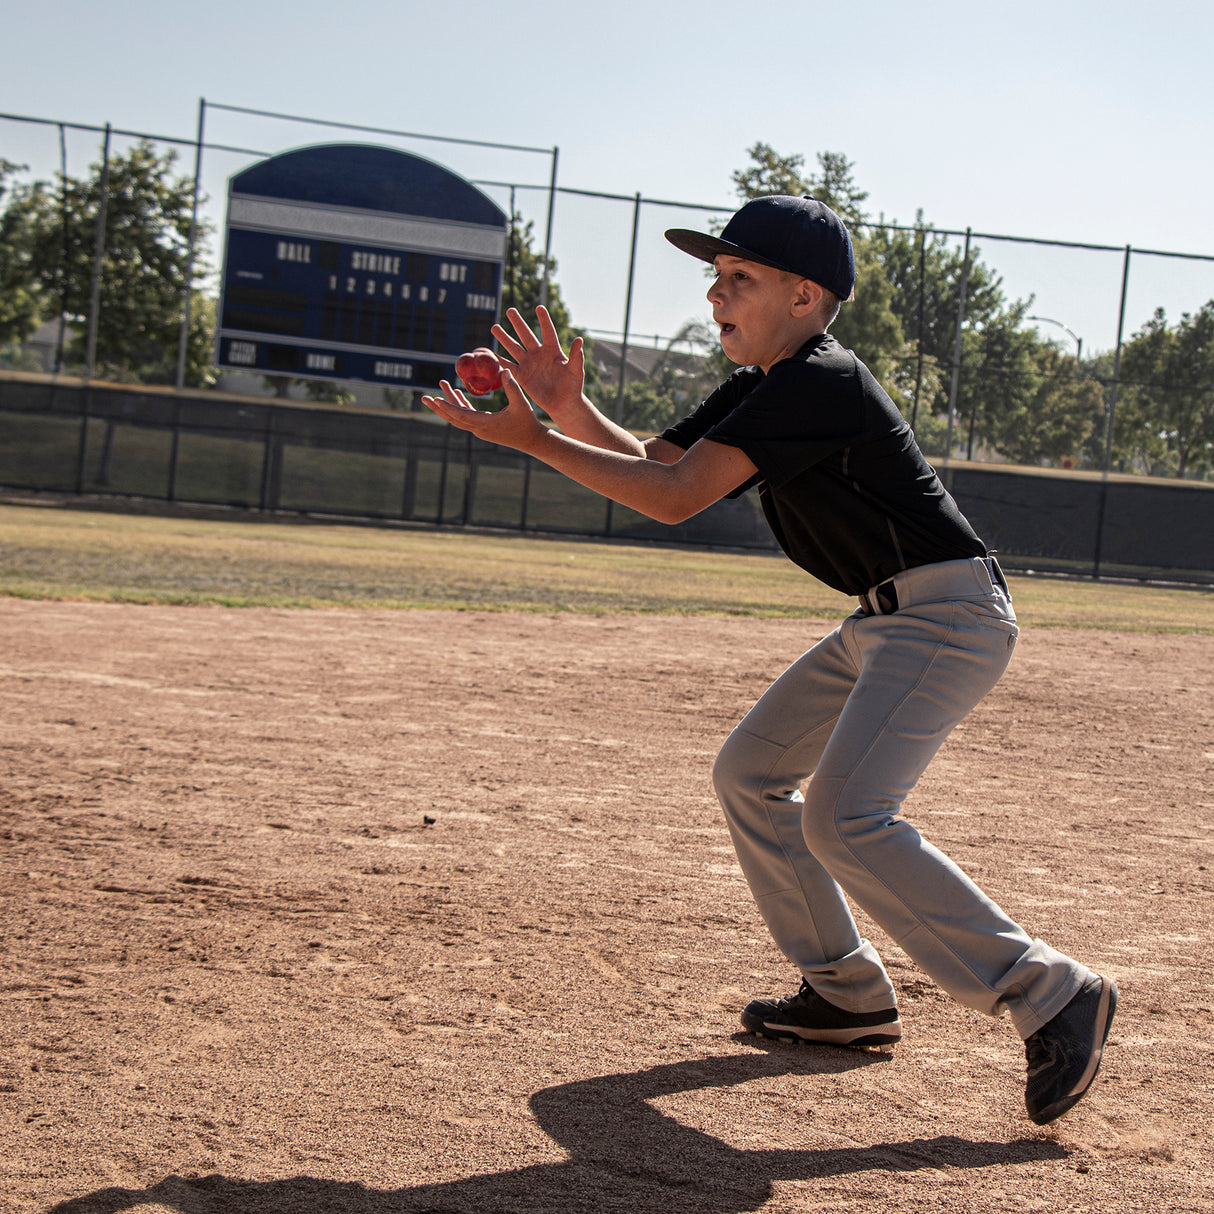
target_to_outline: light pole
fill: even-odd
[[[1073,332],[1068,326],[1057,320],[1047,317],[1034,315],[1026,318],[1028,320],[1051,324],[1064,330],[1076,343],[1077,348],[1076,353],[1076,359],[1078,365],[1081,361],[1083,339]]]

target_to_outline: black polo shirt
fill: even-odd
[[[780,546],[791,560],[831,587],[855,596],[908,568],[941,561],[984,556],[988,552],[918,448],[908,423],[862,362],[828,334],[820,334],[766,374],[754,366],[736,371],[691,414],[665,431],[660,437],[686,450],[702,437],[737,447],[757,466],[758,476],[728,496],[736,496],[757,482],[762,508]]]

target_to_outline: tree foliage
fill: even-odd
[[[701,319],[687,323],[669,340],[648,376],[627,380],[622,400],[621,423],[633,431],[659,432],[688,412],[724,378],[734,369],[721,351],[714,327]],[[609,385],[604,391],[609,398],[612,390]]]
[[[760,141],[747,150],[752,164],[731,174],[736,193],[742,201],[775,194],[808,196],[824,202],[834,210],[852,230],[864,227],[868,217],[862,205],[868,197],[868,192],[860,190],[853,177],[853,165],[842,153],[821,151],[817,156],[818,168],[816,173],[804,174],[804,155],[781,156],[769,145]]]
[[[957,371],[951,452],[1023,462],[1104,467],[1106,407],[1113,381],[1112,354],[1090,352],[1082,365],[1025,324],[1032,300],[1008,300],[1000,276],[973,246],[967,268],[962,242],[935,231],[920,212],[910,228],[873,217],[851,162],[841,152],[818,152],[812,169],[801,154],[785,155],[758,141],[731,179],[740,201],[773,193],[818,197],[838,212],[852,231],[857,271],[856,299],[846,304],[831,329],[843,344],[856,350],[913,424],[921,445],[933,456],[945,451],[950,390]],[[176,173],[176,156],[143,142],[110,157],[97,345],[97,373],[121,379],[171,383],[175,377],[183,292],[192,289],[185,381],[195,386],[211,381],[216,302],[196,288],[207,267],[188,262],[193,181]],[[102,168],[96,163],[80,178],[26,182],[21,167],[0,158],[0,339],[5,365],[18,366],[20,347],[40,324],[64,314],[74,321],[68,365],[84,363]],[[1183,477],[1214,474],[1214,304],[1213,300],[1172,324],[1161,309],[1124,345],[1111,448],[1115,468]],[[732,370],[710,325],[695,319],[673,338],[648,377],[625,383],[622,421],[637,430],[659,430],[693,405]],[[556,263],[535,247],[534,223],[512,214],[501,299],[532,323],[547,270],[547,305],[564,345],[579,334],[555,279]],[[587,391],[611,411],[618,383],[604,383],[593,357],[587,357]],[[308,380],[308,397],[340,403],[351,398],[345,385]],[[954,366],[962,277],[966,286],[959,368]],[[413,394],[389,389],[394,408]],[[199,248],[208,245],[208,224],[199,223]]]
[[[972,331],[998,325],[1006,307],[1000,278],[981,261],[979,248],[971,248],[969,271],[966,276],[964,248],[925,226],[921,211],[912,230],[893,225],[873,225],[869,241],[891,291],[890,306],[899,321],[907,341],[896,379],[903,400],[909,407],[908,415],[917,429],[928,427],[930,418],[946,413],[956,342],[956,324],[963,276],[966,280],[965,327]],[[969,342],[971,360],[979,343]]]
[[[877,250],[869,238],[860,238],[853,241],[856,269],[856,287],[854,300],[843,305],[830,331],[844,346],[857,351],[873,374],[896,401],[908,402],[911,385],[905,377],[906,361],[910,352],[895,305],[895,288],[884,273]]]
[[[546,304],[564,349],[568,350],[571,341],[580,335],[589,346],[589,340],[583,330],[575,327],[555,279],[557,262],[535,246],[534,222],[515,212],[511,217],[501,292],[502,325],[510,332],[510,326],[505,317],[506,310],[512,307],[518,310],[527,322],[534,327],[536,310],[542,301],[545,265],[548,273],[547,300]],[[593,398],[601,397],[605,389],[592,358],[586,358],[586,391]]]
[[[293,387],[298,387],[302,390],[304,399],[317,403],[347,407],[357,402],[356,393],[345,383],[335,379],[315,377],[297,377],[282,375],[262,375],[263,386],[280,399],[291,399]],[[390,408],[418,407],[412,397],[421,395],[411,390],[390,389],[385,389],[385,396]]]
[[[803,155],[781,156],[767,143],[757,142],[748,151],[752,164],[731,176],[741,200],[776,194],[810,196],[828,204],[843,219],[851,231],[856,265],[855,300],[844,305],[831,330],[843,345],[857,350],[877,379],[896,398],[903,394],[898,371],[907,351],[902,323],[894,307],[893,289],[880,261],[879,248],[867,233],[868,217],[862,206],[869,195],[855,184],[852,164],[839,152],[820,152],[817,157],[817,172],[805,174]]]
[[[1214,300],[1210,300],[1195,314],[1184,313],[1175,327],[1169,325],[1163,308],[1157,310],[1150,321],[1125,345],[1121,365],[1122,389],[1115,420],[1119,451],[1137,471],[1181,477],[1214,471]]]
[[[189,239],[193,201],[193,180],[175,175],[175,152],[159,153],[146,141],[109,158],[96,353],[98,371],[120,379],[169,382],[175,377],[184,290],[200,277],[204,268],[196,262],[191,275]],[[90,313],[97,224],[102,194],[102,164],[97,163],[84,178],[64,178],[52,185],[39,182],[12,194],[0,222],[4,239],[1,258],[34,299],[35,322],[62,311],[85,319]],[[209,311],[202,307],[191,326],[187,365],[197,375],[208,362],[212,336],[202,323]],[[68,358],[79,365],[85,359],[85,325],[80,324]],[[207,224],[199,223],[199,242],[207,239]],[[29,314],[20,322],[30,328]]]
[[[912,228],[873,219],[865,208],[868,194],[855,183],[852,163],[839,152],[819,152],[815,171],[807,172],[801,155],[784,156],[760,141],[747,150],[751,163],[731,176],[741,198],[777,193],[809,195],[826,202],[844,219],[852,232],[857,271],[855,299],[844,306],[831,330],[843,344],[856,350],[913,424],[922,447],[933,454],[944,454],[949,437],[949,406],[955,369],[957,388],[951,437],[952,451],[970,455],[980,452],[1020,463],[1076,463],[1103,447],[1092,436],[1102,433],[1106,384],[1097,377],[1096,366],[1081,367],[1025,323],[1031,300],[1007,300],[999,274],[982,260],[981,249],[964,245],[933,230],[920,212]],[[1175,392],[1177,453],[1190,449],[1180,436],[1196,428],[1185,421],[1199,412],[1194,402]],[[957,338],[963,280],[966,290],[959,352]]]
[[[1077,371],[1076,360],[1048,342],[1027,344],[1014,338],[1016,348],[1011,355],[1017,362],[1020,378],[1013,390],[1005,392],[1003,398],[986,401],[983,432],[987,441],[1005,459],[1013,463],[1032,464],[1048,461],[1066,467],[1077,467],[1081,462],[1082,450],[1088,437],[1099,430],[1104,413],[1105,390],[1097,380]]]
[[[633,432],[659,432],[676,420],[673,397],[650,377],[639,377],[626,380],[621,405],[621,424]],[[607,409],[614,417],[614,398]],[[612,395],[608,388],[608,396]]]
[[[11,179],[23,168],[0,158],[0,203],[5,203],[0,215],[0,344],[21,342],[28,338],[37,327],[46,309],[46,300],[34,268],[33,255],[34,231],[29,219],[35,196],[45,187],[38,185],[11,184]]]
[[[517,212],[511,216],[501,291],[502,312],[513,306],[533,325],[536,308],[541,304],[545,267],[548,273],[547,307],[565,348],[576,332],[572,330],[570,316],[555,280],[557,261],[535,247],[534,221],[526,220]]]
[[[883,269],[894,290],[894,309],[911,340],[922,341],[924,352],[941,363],[948,363],[953,355],[956,322],[965,258],[964,246],[925,226],[921,211],[912,230],[892,224],[874,226],[872,239]],[[981,249],[972,245],[966,285],[965,322],[971,327],[984,327],[1007,308],[1000,277],[981,260]]]

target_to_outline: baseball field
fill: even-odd
[[[892,1052],[790,1047],[740,1034],[737,1011],[751,996],[789,991],[795,981],[755,912],[710,788],[710,763],[725,734],[772,678],[851,607],[776,557],[496,536],[187,516],[160,518],[10,500],[0,514],[0,1212],[20,1214],[336,1214],[823,1211],[1214,1211],[1214,944],[1214,596],[1208,591],[1012,577],[1024,632],[1008,675],[946,743],[905,812],[1032,933],[1118,980],[1122,1000],[1098,1083],[1071,1114],[1042,1130],[1023,1115],[1024,1049],[1009,1026],[954,1005],[862,914],[899,990],[905,1038]]]

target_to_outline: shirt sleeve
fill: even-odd
[[[662,432],[659,437],[687,450],[732,412],[755,384],[761,381],[763,375],[754,368],[743,368],[733,374],[723,383],[691,413]]]
[[[737,447],[749,457],[771,488],[778,488],[821,460],[857,442],[865,433],[865,406],[853,362],[850,374],[824,373],[817,367],[800,360],[784,360],[756,384],[734,408],[706,431],[703,437]]]

